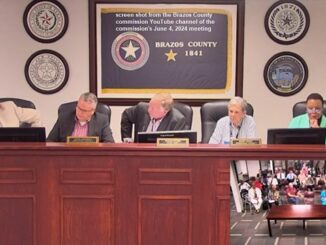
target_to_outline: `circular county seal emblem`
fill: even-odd
[[[27,81],[32,88],[37,91],[44,94],[51,94],[57,92],[63,88],[67,82],[69,75],[69,68],[67,63],[65,59],[58,53],[52,50],[40,50],[31,55],[27,61],[25,67],[25,76]]]
[[[265,82],[269,89],[274,93],[278,95],[285,96],[289,96],[295,94],[301,90],[305,86],[308,76],[308,69],[306,64],[304,60],[298,55],[294,53],[290,52],[282,52],[277,54],[270,58],[265,66],[264,71],[264,76]]]
[[[28,34],[35,40],[44,43],[48,43],[56,41],[62,37],[65,33],[67,29],[68,25],[68,17],[67,13],[65,9],[58,1],[52,0],[46,0],[48,1],[41,0],[37,0],[30,3],[25,9],[24,14],[23,20],[25,29]]]
[[[136,70],[140,68],[145,65],[149,57],[149,46],[147,40],[143,36],[138,33],[134,32],[125,32],[116,37],[112,44],[111,51],[112,57],[115,63],[121,68],[125,70],[130,70],[128,71]]]
[[[282,44],[291,44],[295,43],[299,41],[304,37],[308,30],[310,22],[309,14],[305,6],[298,1],[290,0],[280,0],[272,5],[267,12],[265,16],[265,29],[270,38],[276,42]]]

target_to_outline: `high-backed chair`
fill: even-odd
[[[306,101],[301,101],[296,103],[295,103],[292,109],[293,117],[295,117],[299,115],[307,113],[306,112]],[[326,115],[326,102],[324,99],[323,108],[323,114]]]
[[[75,110],[77,105],[77,101],[75,101],[66,103],[60,105],[58,109],[58,114],[61,115],[59,114],[66,112],[73,111]],[[110,124],[111,114],[111,110],[109,106],[105,104],[101,103],[98,103],[96,108],[96,112],[106,115],[108,119],[109,124]]]
[[[202,105],[200,111],[201,118],[202,138],[201,143],[208,143],[210,138],[213,133],[216,126],[217,121],[221,118],[228,115],[228,107],[229,99],[224,99],[216,101],[208,102]],[[253,116],[254,111],[252,106],[248,103],[247,110],[247,115],[249,115]]]
[[[174,102],[173,106],[183,114],[185,118],[186,122],[186,130],[190,130],[192,126],[193,115],[193,111],[192,107],[186,104],[179,102]]]
[[[0,102],[11,101],[13,101],[16,105],[16,106],[25,108],[29,108],[36,109],[35,104],[31,101],[23,99],[17,98],[0,98]],[[31,127],[31,124],[27,123],[23,123],[19,126],[22,127]]]
[[[17,106],[25,108],[31,108],[36,109],[35,104],[31,101],[23,99],[15,98],[0,98],[0,102],[11,101],[13,101]]]

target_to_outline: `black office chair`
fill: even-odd
[[[0,102],[11,101],[13,101],[17,106],[25,108],[31,108],[36,109],[35,104],[31,101],[23,99],[15,98],[0,98]]]
[[[296,103],[295,103],[292,109],[293,117],[299,116],[299,115],[307,113],[306,112],[306,101],[301,101]],[[326,102],[324,99],[323,108],[323,114],[326,115]]]
[[[98,103],[96,108],[96,112],[106,115],[109,123],[110,125],[111,114],[111,110],[109,106],[105,104],[101,103]],[[66,103],[60,105],[58,109],[58,113],[59,115],[64,112],[74,111],[75,110],[77,105],[77,101],[75,101]]]
[[[180,111],[184,116],[186,121],[186,130],[190,130],[192,126],[193,115],[193,111],[191,106],[188,105],[180,102],[174,102],[173,107]]]
[[[0,103],[2,102],[9,101],[13,101],[16,105],[16,106],[25,108],[29,108],[36,109],[35,104],[31,101],[23,99],[17,98],[0,98]],[[22,127],[31,127],[31,124],[27,123],[23,123],[19,126]]]
[[[228,115],[228,107],[229,99],[224,99],[216,101],[208,102],[202,105],[200,109],[201,120],[202,136],[201,143],[208,143],[210,138],[213,133],[216,126],[217,121],[221,118]],[[254,111],[252,106],[248,103],[247,104],[247,115],[253,116]]]

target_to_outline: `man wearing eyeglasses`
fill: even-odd
[[[109,122],[105,115],[96,112],[96,109],[98,101],[96,96],[92,93],[85,93],[80,96],[76,106],[75,110],[66,111],[59,114],[59,117],[49,135],[46,141],[57,142],[66,142],[67,136],[76,136],[80,137],[87,136],[98,136],[100,142],[108,142],[115,143],[112,135],[112,131],[110,127]]]
[[[293,118],[289,124],[289,128],[313,128],[326,127],[326,119],[325,115],[322,114],[323,106],[323,98],[320,94],[316,93],[312,93],[307,97],[306,102],[306,109],[307,113],[298,116]]]

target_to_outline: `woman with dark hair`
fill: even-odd
[[[312,93],[307,97],[306,102],[306,111],[307,113],[294,117],[291,121],[289,125],[289,128],[326,128],[326,118],[324,114],[323,116],[324,100],[323,98],[320,94],[316,93]],[[322,160],[313,160],[312,163],[314,167],[314,171],[318,173],[324,173],[324,161]],[[308,164],[308,162],[305,163]]]
[[[322,114],[323,110],[323,98],[320,94],[316,93],[312,93],[307,97],[306,102],[306,111],[307,113],[294,117],[291,121],[289,125],[289,128],[313,128],[326,127],[326,119],[325,115]]]
[[[312,93],[307,97],[306,102],[306,113],[295,117],[292,119],[289,125],[289,128],[326,128],[326,118],[324,114],[323,116],[323,103],[324,101],[322,96],[318,93]],[[324,173],[324,165],[325,165],[323,160],[315,160],[311,162],[313,163],[314,169],[317,173]],[[308,164],[308,162],[305,163]]]

